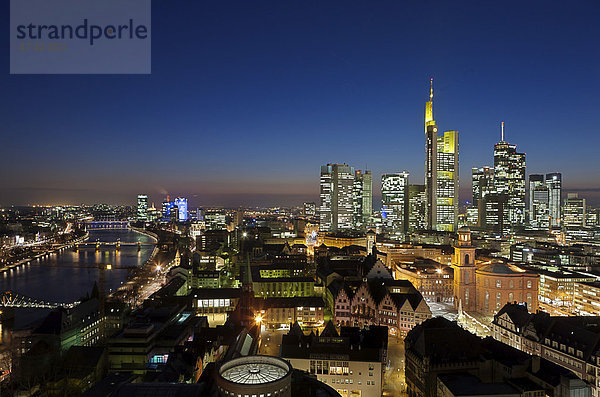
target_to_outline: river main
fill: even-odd
[[[94,284],[99,278],[99,271],[92,267],[101,263],[114,265],[112,270],[106,272],[105,288],[107,293],[117,288],[127,280],[127,270],[116,268],[123,267],[141,266],[151,255],[155,245],[147,244],[156,242],[150,237],[131,230],[115,230],[97,231],[91,231],[87,242],[113,242],[119,240],[123,242],[142,242],[140,249],[134,245],[122,245],[118,251],[115,246],[101,246],[97,252],[94,245],[81,246],[78,251],[68,250],[32,261],[30,264],[0,275],[0,291],[13,291],[30,297],[57,302],[73,302],[91,292]],[[41,319],[47,314],[47,310],[33,309],[16,309],[15,314],[15,328],[20,328]]]

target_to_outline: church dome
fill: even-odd
[[[503,261],[498,259],[494,259],[491,263],[486,264],[482,266],[477,269],[478,272],[483,272],[497,274],[505,275],[516,274],[521,274],[526,271],[514,265],[508,264]]]

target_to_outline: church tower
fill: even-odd
[[[457,309],[460,305],[462,309],[467,312],[472,311],[476,311],[476,283],[475,248],[471,243],[471,233],[468,228],[463,227],[458,230],[458,242],[454,248],[454,253],[452,257],[452,267],[454,271],[454,305]]]

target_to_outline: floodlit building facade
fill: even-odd
[[[458,166],[459,156],[459,148],[458,131],[447,131],[438,137],[438,129],[433,116],[433,79],[431,79],[430,100],[426,102],[425,113],[426,157],[425,185],[426,189],[426,212],[427,228],[431,230],[446,231],[456,231],[458,222],[458,184],[459,170]]]
[[[181,197],[177,197],[174,202],[174,204],[177,208],[177,221],[182,222],[186,222],[188,219],[188,202],[186,198]]]

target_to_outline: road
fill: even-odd
[[[283,335],[287,334],[288,330],[286,329],[278,329],[274,330],[270,329],[265,329],[261,334],[261,345],[259,349],[259,354],[263,355],[267,355],[279,357],[280,353],[280,348]]]
[[[404,355],[404,343],[402,339],[391,336],[388,339],[388,364],[384,374],[384,383],[383,396],[401,396],[406,395],[405,388]]]

